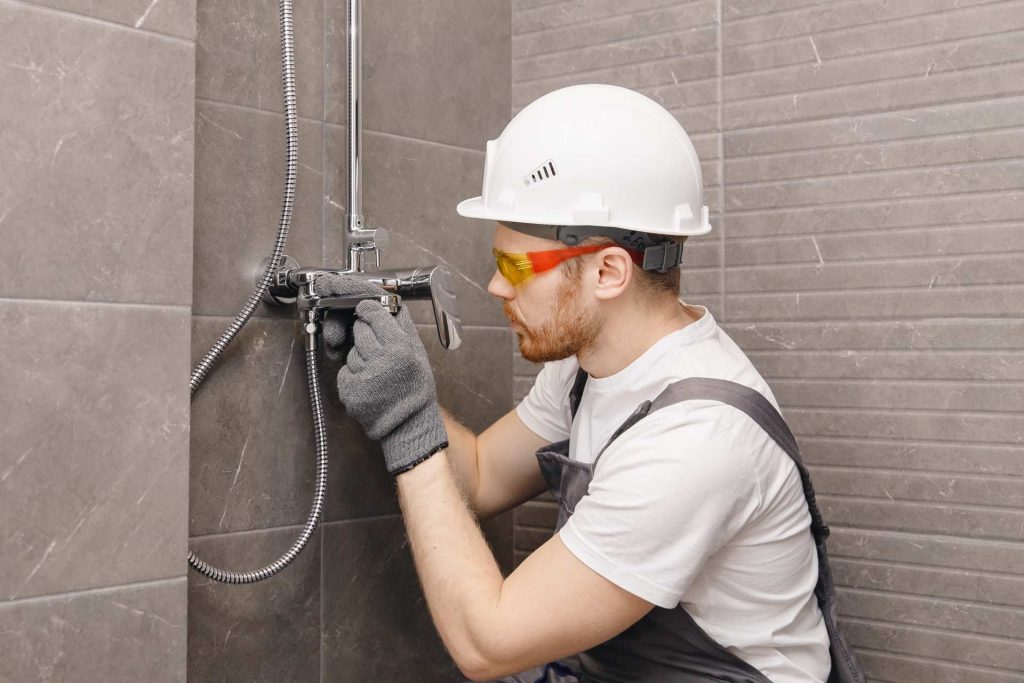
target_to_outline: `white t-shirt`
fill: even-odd
[[[827,634],[813,591],[817,578],[817,557],[809,528],[810,518],[797,469],[788,455],[751,419],[734,407],[713,401],[686,401],[652,412],[616,439],[600,458],[589,490],[559,534],[563,543],[584,564],[624,589],[663,608],[672,608],[681,603],[694,620],[716,641],[778,683],[824,682],[830,670]],[[697,376],[730,380],[758,390],[778,409],[771,390],[748,359],[703,306],[700,319],[661,338],[630,365],[608,378],[588,378],[574,423],[567,400],[579,366],[576,356],[545,364],[529,394],[515,409],[526,427],[552,442],[570,438],[570,458],[592,463],[609,438],[642,401],[655,398],[670,382]]]

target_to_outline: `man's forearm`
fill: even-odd
[[[494,639],[494,625],[504,578],[479,527],[459,494],[446,451],[442,451],[397,478],[399,497],[414,559],[430,612],[441,638],[463,672],[471,677],[488,666],[487,653]]]
[[[460,423],[447,411],[442,406],[440,409],[448,437],[449,446],[446,450],[449,461],[453,466],[458,484],[471,509],[475,512],[475,496],[478,489],[479,475],[479,469],[477,455],[477,435]]]

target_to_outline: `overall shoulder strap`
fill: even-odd
[[[588,373],[579,367],[573,386],[570,392],[569,401],[572,419],[574,419],[581,399],[584,387],[588,378]]]
[[[687,400],[714,400],[733,406],[746,414],[760,426],[792,459],[799,472],[805,497],[811,514],[811,529],[816,541],[822,540],[829,535],[829,529],[825,523],[817,504],[810,476],[800,457],[797,441],[782,416],[764,396],[750,387],[726,380],[696,377],[689,378],[672,383],[652,401],[645,401],[637,409],[615,432],[598,456],[619,436],[642,418],[659,409]]]

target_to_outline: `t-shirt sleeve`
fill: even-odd
[[[568,403],[570,390],[578,368],[577,360],[573,357],[567,359],[545,363],[528,394],[516,407],[517,414],[522,422],[532,431],[551,442],[570,438],[571,416]]]
[[[660,607],[674,608],[709,558],[731,539],[759,509],[761,496],[751,457],[751,448],[729,420],[719,421],[721,404],[688,401],[686,406],[669,406],[641,420],[616,440],[600,458],[588,492],[559,533],[562,542],[584,564],[622,588]]]

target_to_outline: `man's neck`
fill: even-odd
[[[630,315],[620,316],[610,324],[606,324],[592,346],[579,352],[577,356],[580,365],[591,377],[599,379],[614,375],[628,366],[664,337],[697,321],[701,315],[701,310],[678,301],[674,307],[667,307],[665,315],[652,318],[648,311],[636,311]]]

